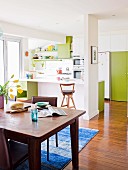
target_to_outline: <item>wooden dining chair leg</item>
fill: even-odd
[[[56,140],[56,147],[58,147],[58,136],[56,132],[55,136]]]
[[[70,106],[70,96],[68,96],[67,101],[67,108],[71,107]]]
[[[49,137],[47,140],[47,161],[49,161]]]
[[[68,106],[68,96],[66,96],[66,106]]]
[[[64,103],[65,95],[64,95],[62,100],[61,107],[65,104],[62,103]]]
[[[71,98],[72,102],[75,109],[76,109],[75,104],[72,96]]]

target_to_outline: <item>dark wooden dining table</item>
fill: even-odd
[[[79,117],[85,113],[85,111],[81,110],[69,109],[63,108],[63,109],[67,114],[67,116],[50,117],[44,118],[39,118],[37,122],[32,122],[31,118],[30,109],[27,111],[20,113],[6,113],[4,109],[0,109],[0,127],[5,129],[6,135],[8,139],[16,140],[17,141],[28,144],[29,160],[29,169],[32,170],[41,170],[41,142],[42,142],[51,136],[63,129],[69,125],[70,125],[71,140],[72,156],[72,168],[73,170],[77,170],[79,169],[78,148],[78,133],[79,121]]]

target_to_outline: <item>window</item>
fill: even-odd
[[[5,36],[0,40],[0,84],[2,83],[3,85],[3,82],[8,80],[11,76],[13,74],[14,74],[16,79],[19,79],[21,74],[22,63],[21,54],[21,39],[15,37]]]
[[[11,77],[12,74],[16,75],[15,76],[15,78],[19,78],[20,73],[20,69],[18,68],[20,68],[19,55],[20,50],[19,49],[19,42],[17,42],[7,41],[7,53],[8,67],[7,66],[8,70],[8,77]]]

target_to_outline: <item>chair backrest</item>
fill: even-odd
[[[43,96],[32,96],[32,103],[35,104],[37,102],[49,102],[50,105],[53,106],[57,107],[57,97],[53,97],[45,96],[47,97]]]
[[[60,85],[61,91],[62,92],[66,90],[66,91],[70,91],[74,92],[75,90],[74,89],[75,83],[69,83],[65,84],[61,83]]]
[[[0,128],[0,168],[3,169],[12,169],[10,168],[11,166],[11,161],[10,157],[9,148],[7,140],[5,136],[4,129],[2,128]]]

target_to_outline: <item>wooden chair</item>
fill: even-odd
[[[8,141],[6,138],[5,131],[3,128],[0,128],[0,169],[5,170],[12,170],[14,169],[23,162],[27,159],[28,159],[28,148],[26,144],[22,144],[18,142],[12,140]]]
[[[73,98],[73,93],[76,91],[74,89],[75,83],[72,83],[68,84],[60,84],[61,92],[63,95],[62,104],[61,102],[61,107],[63,107],[67,106],[67,108],[75,108],[76,110],[75,104]],[[73,106],[70,106],[70,99],[71,99]],[[66,98],[67,96],[67,99],[66,104],[64,104]]]
[[[37,102],[49,102],[50,105],[53,106],[57,107],[57,97],[49,97],[45,96],[47,97],[43,96],[32,96],[31,102],[34,104]]]
[[[57,97],[49,97],[45,96],[47,97],[43,96],[32,96],[32,103],[35,104],[37,102],[49,102],[50,105],[53,106],[57,107]],[[49,137],[47,140],[47,159],[49,162]],[[56,140],[56,147],[58,147],[58,138],[57,133],[55,134]]]

